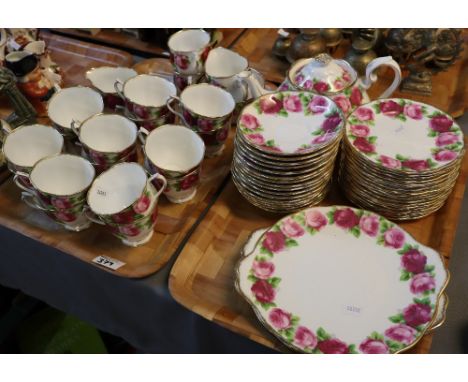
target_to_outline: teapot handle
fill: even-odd
[[[401,81],[401,70],[399,64],[390,56],[376,58],[369,63],[366,68],[366,72],[365,79],[361,82],[366,90],[377,80],[377,75],[373,73],[378,67],[383,66],[388,66],[392,68],[394,72],[394,79],[392,83],[378,98],[388,98],[398,87]]]

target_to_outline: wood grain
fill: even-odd
[[[454,117],[459,117],[463,115],[468,106],[468,31],[464,30],[464,50],[460,58],[446,72],[442,72],[433,77],[433,86],[432,95],[428,96],[419,95],[412,93],[396,91],[392,96],[406,98],[430,104],[450,114]],[[253,28],[246,31],[231,48],[247,58],[251,66],[264,74],[266,79],[278,84],[282,82],[290,65],[286,60],[273,55],[272,48],[277,37],[277,28]],[[379,80],[369,90],[369,95],[373,100],[380,95],[391,83],[393,79],[392,69],[381,69],[379,73]],[[342,58],[348,49],[349,43],[344,41],[333,55],[336,58]]]
[[[215,322],[233,331],[265,345],[281,351],[285,350],[282,344],[275,338],[259,323],[250,307],[234,289],[235,268],[239,258],[239,253],[251,232],[257,229],[270,226],[282,216],[265,212],[248,203],[239,193],[231,180],[197,228],[179,255],[170,275],[169,286],[172,296],[182,305],[207,319]],[[400,225],[422,243],[435,249],[441,253],[448,264],[455,236],[468,173],[468,154],[464,159],[461,172],[454,189],[443,208],[426,218]],[[321,205],[348,204],[335,185],[331,193]],[[409,352],[424,353],[429,351],[432,337],[429,333]],[[464,143],[468,144],[468,137]]]

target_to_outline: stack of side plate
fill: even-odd
[[[344,119],[337,105],[328,98],[307,92],[286,91],[264,95],[245,107],[239,116],[232,167],[233,180],[240,193],[251,203],[265,210],[273,212],[289,212],[319,203],[325,196],[329,188],[335,161],[344,129]]]
[[[339,179],[340,185],[348,199],[360,207],[373,210],[391,219],[398,220],[407,220],[420,218],[430,214],[441,208],[455,185],[464,153],[464,138],[460,128],[449,115],[429,105],[404,99],[387,99],[374,101],[358,108],[349,116],[344,140]]]
[[[412,347],[427,333],[443,324],[448,301],[445,291],[449,278],[442,256],[434,250],[419,243],[399,226],[372,212],[343,206],[308,208],[283,218],[270,227],[253,233],[243,249],[236,276],[236,288],[252,307],[261,323],[290,348],[307,353],[399,353]]]

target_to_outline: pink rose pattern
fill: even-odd
[[[406,243],[406,234],[393,224],[375,214],[347,207],[343,208],[332,207],[327,213],[328,219],[320,210],[311,208],[304,212],[285,218],[264,235],[262,246],[271,257],[289,247],[288,240],[304,235],[306,230],[315,232],[328,224],[335,224],[341,228],[351,231],[357,229],[372,237],[377,237],[377,243],[395,249],[404,248],[398,251],[401,257],[402,274],[408,277],[402,281],[410,280],[409,289],[414,295],[426,297],[422,299],[415,298],[413,303],[404,308],[400,314],[388,318],[396,324],[386,329],[383,335],[375,332],[359,344],[359,351],[368,354],[381,354],[398,352],[410,344],[424,332],[426,323],[431,322],[433,310],[428,295],[435,293],[436,282],[433,266],[427,267],[427,257],[415,246]],[[299,325],[299,318],[277,307],[275,303],[276,289],[280,281],[279,277],[274,277],[275,267],[274,263],[258,256],[254,260],[250,274],[253,283],[251,290],[257,301],[269,312],[268,321],[287,341],[306,352],[332,354],[357,353],[355,345],[349,345],[340,340],[329,335],[320,327],[315,334],[310,328]]]
[[[247,114],[243,114],[240,119],[240,124],[245,128],[250,130],[254,130],[260,127],[259,121],[258,120],[254,115],[246,113]]]
[[[342,111],[346,114],[352,109],[352,106],[349,99],[345,95],[341,94],[339,95],[334,97],[333,100]]]
[[[431,159],[417,159],[405,158],[399,154],[395,158],[382,155],[376,161],[385,167],[392,169],[407,169],[420,172],[437,166],[437,163],[442,164],[455,160],[458,156],[463,144],[460,139],[460,131],[459,127],[453,127],[453,120],[443,113],[436,111],[429,116],[425,106],[402,99],[385,100],[373,105],[376,114],[382,114],[391,118],[397,118],[404,121],[408,118],[419,121],[425,118],[429,119],[428,136],[435,138],[435,147],[432,151],[432,157],[435,161]],[[377,137],[368,137],[370,133],[370,128],[368,125],[374,126],[374,111],[370,108],[361,106],[356,109],[350,117],[350,128],[348,135],[355,147],[364,154],[372,156],[376,154],[375,145]]]
[[[286,110],[292,112],[301,112],[302,110],[302,104],[300,99],[297,95],[293,94],[286,96],[283,100],[283,105]]]

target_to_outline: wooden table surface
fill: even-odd
[[[464,36],[465,48],[460,57],[446,72],[442,72],[433,77],[433,88],[431,96],[425,96],[412,93],[396,91],[392,96],[411,99],[430,104],[450,114],[454,117],[460,117],[468,107],[468,30],[464,29]],[[282,82],[290,65],[287,60],[276,57],[272,52],[272,48],[277,36],[277,29],[271,28],[255,28],[246,30],[231,48],[247,58],[251,66],[263,73],[266,79],[277,84]],[[369,90],[369,96],[373,99],[380,95],[391,83],[393,79],[393,71],[389,69],[382,69],[379,73],[379,79]],[[349,43],[344,41],[332,56],[336,58],[342,58],[348,49]],[[404,70],[403,75],[407,75]]]

